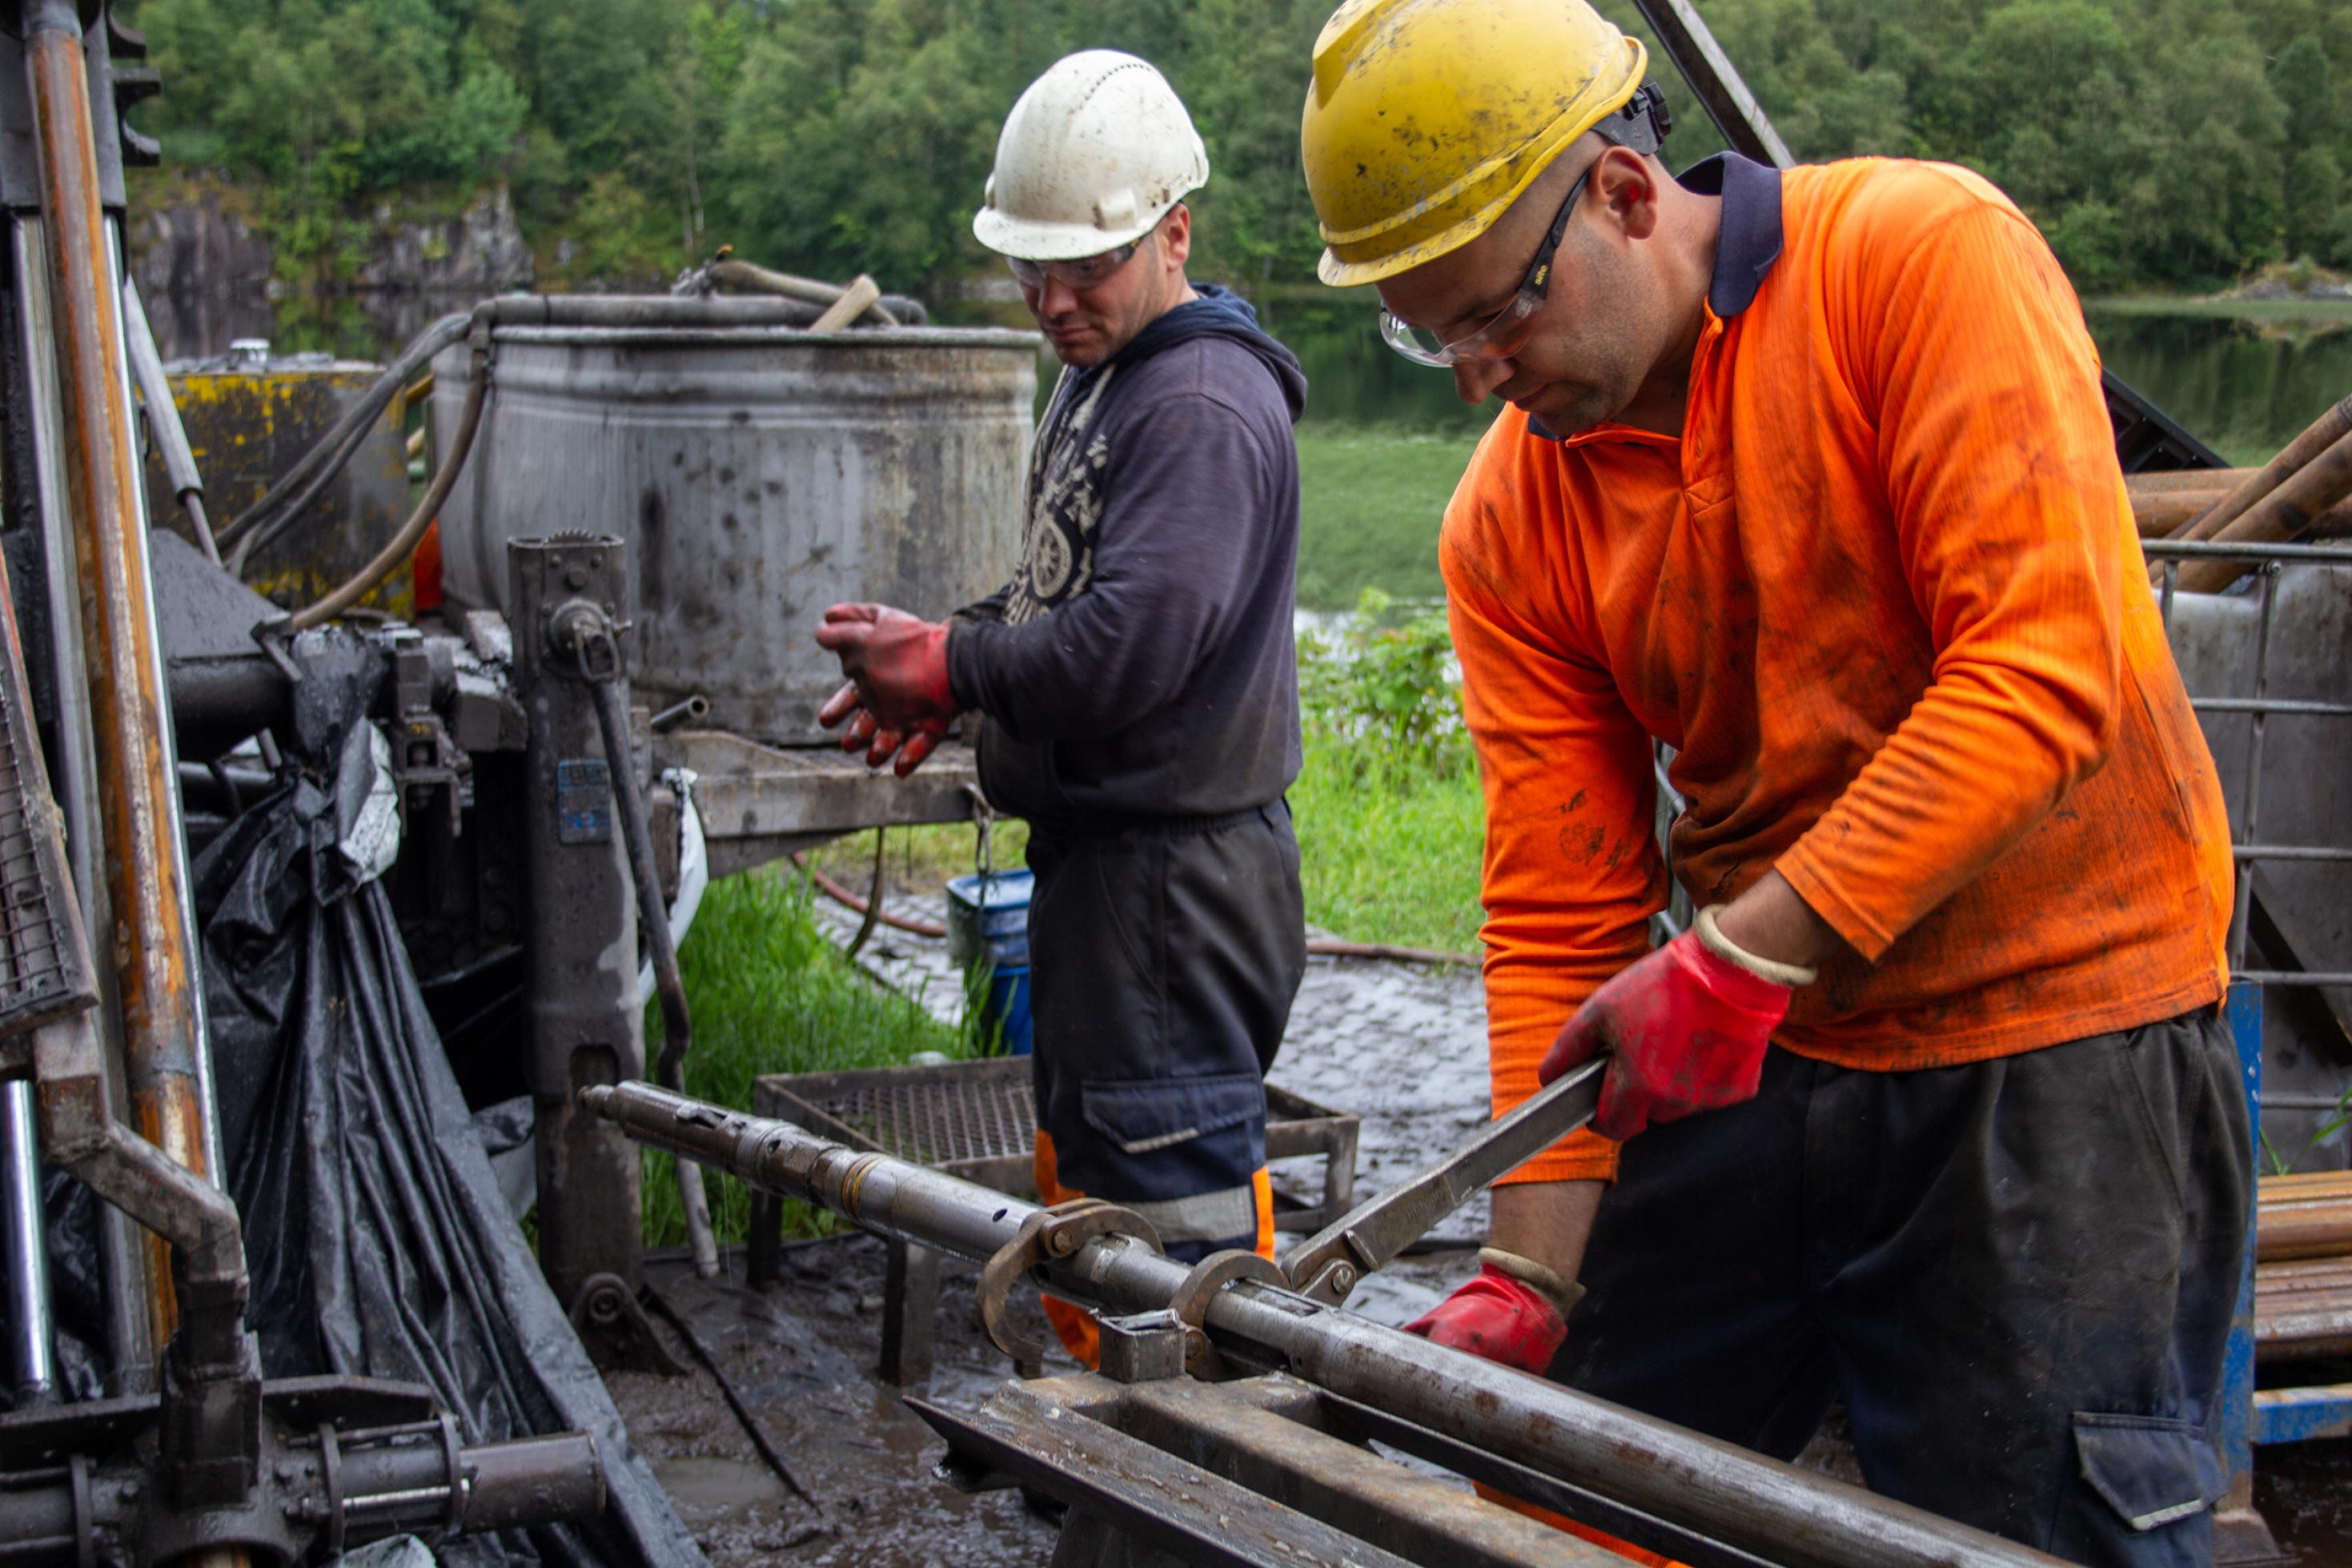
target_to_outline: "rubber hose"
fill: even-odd
[[[357,444],[350,440],[354,432],[364,432],[421,367],[449,344],[462,340],[474,319],[472,312],[450,314],[431,324],[410,343],[385,373],[253,506],[216,531],[216,539],[226,546],[281,510],[299,510],[287,504],[287,497],[308,486],[321,463],[330,476],[345,464]]]
[[[231,550],[227,565],[232,573],[242,580],[250,557],[280,536],[307,511],[362,446],[373,431],[374,416],[382,412],[381,405],[371,411],[367,421],[354,425],[329,460],[316,468],[308,481],[285,505],[245,528]],[[254,515],[249,512],[238,517],[241,524]]]
[[[322,599],[291,616],[288,632],[298,632],[318,625],[343,612],[373,589],[413,552],[452,490],[470,451],[482,417],[489,373],[487,344],[477,342],[467,395],[451,445],[417,507],[391,541],[353,577]]]

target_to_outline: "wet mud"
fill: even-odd
[[[860,1235],[787,1249],[782,1284],[761,1291],[744,1285],[741,1252],[728,1253],[726,1278],[702,1281],[683,1262],[650,1262],[647,1275],[722,1368],[818,1507],[800,1499],[767,1467],[706,1370],[683,1377],[618,1372],[606,1379],[630,1431],[715,1568],[783,1563],[823,1568],[1027,1568],[1049,1560],[1058,1528],[1032,1511],[1017,1490],[964,1496],[932,1473],[946,1448],[874,1374],[880,1338],[881,1244]],[[977,1406],[1011,1370],[972,1324],[973,1269],[950,1262],[942,1270],[938,1370],[922,1394],[962,1407]],[[666,1322],[655,1326],[683,1364],[694,1359]],[[1042,1312],[1029,1329],[1044,1333]]]

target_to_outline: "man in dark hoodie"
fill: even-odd
[[[975,235],[1008,260],[1024,299],[1065,366],[1032,454],[1023,558],[1010,584],[939,623],[880,605],[835,606],[817,632],[851,680],[821,716],[851,725],[844,744],[910,772],[961,712],[977,710],[981,779],[992,804],[1029,821],[1037,1186],[1045,1203],[1090,1195],[1136,1209],[1180,1259],[1238,1246],[1272,1256],[1263,1092],[1305,964],[1298,853],[1283,793],[1300,766],[1293,622],[1298,491],[1293,430],[1307,388],[1297,361],[1228,290],[1187,282],[1191,214],[1181,198],[1207,181],[1206,153],[1182,106],[1158,71],[1134,57],[1099,49],[1066,57],[1029,88],[1008,116]],[[1051,1300],[1047,1312],[1072,1354],[1095,1359],[1093,1320]]]

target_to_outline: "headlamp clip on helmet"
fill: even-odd
[[[1672,114],[1661,89],[1654,82],[1644,82],[1624,104],[1593,126],[1592,131],[1608,141],[1643,155],[1655,154],[1672,128]]]

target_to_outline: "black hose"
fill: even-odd
[[[686,996],[653,853],[649,819],[644,798],[635,782],[625,696],[616,680],[604,679],[592,682],[593,702],[612,777],[612,788],[635,883],[640,926],[650,960],[663,1017],[664,1038],[655,1074],[657,1082],[682,1093],[682,1061],[690,1046],[690,1021]]]
[[[690,1020],[679,967],[654,858],[647,810],[635,776],[618,643],[610,625],[598,615],[593,622],[572,622],[572,630],[583,675],[589,683],[636,894],[640,929],[654,974],[663,1020],[663,1041],[656,1066],[657,1082],[682,1094],[682,1064],[690,1044]],[[700,1168],[690,1160],[674,1160],[673,1172],[698,1274],[709,1279],[719,1272],[718,1252]],[[601,662],[591,652],[600,643],[608,656]]]
[[[242,580],[249,559],[304,516],[330,484],[338,476],[373,434],[374,419],[381,414],[383,404],[368,409],[369,419],[354,425],[327,460],[314,467],[308,480],[282,505],[266,516],[256,517],[257,508],[240,516],[236,522],[244,526],[226,562],[231,572]]]
[[[298,514],[320,486],[348,461],[362,435],[421,367],[445,348],[463,339],[475,319],[474,312],[453,313],[434,322],[414,339],[385,373],[249,508],[216,531],[215,538],[224,545],[236,541],[251,528],[262,526],[281,513]]]
[[[449,495],[467,457],[481,422],[490,377],[487,342],[476,341],[466,399],[451,444],[420,503],[394,538],[359,571],[328,595],[294,614],[286,625],[289,634],[309,629],[348,611],[413,552]]]

